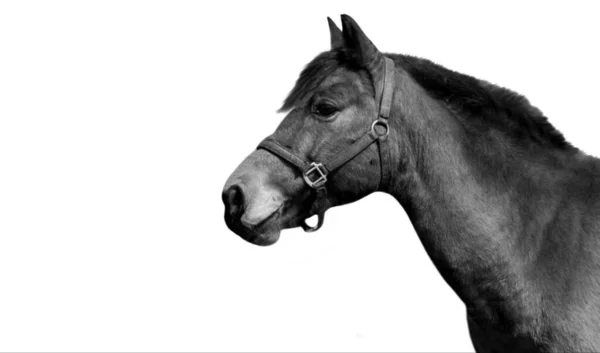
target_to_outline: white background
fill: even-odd
[[[565,5],[508,3],[356,2],[112,2],[1,2],[0,7],[0,350],[275,351],[471,351],[463,306],[432,266],[402,208],[389,196],[378,193],[354,204],[329,211],[322,231],[309,235],[297,230],[285,231],[279,243],[264,249],[245,242],[225,228],[220,193],[226,178],[263,137],[272,132],[283,117],[275,113],[303,66],[330,44],[326,16],[352,15],[381,50],[424,56],[450,68],[506,86],[528,96],[574,144],[590,154],[600,155],[597,83],[600,79],[597,11],[590,2]]]

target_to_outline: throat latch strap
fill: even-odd
[[[388,120],[392,103],[394,87],[394,62],[386,57],[384,61],[385,66],[383,79],[377,95],[380,99],[379,103],[378,118],[372,124],[367,132],[342,152],[325,163],[308,162],[277,142],[273,137],[269,136],[260,143],[257,148],[262,148],[276,155],[292,164],[302,171],[303,177],[307,185],[316,191],[315,199],[311,207],[310,214],[318,216],[317,224],[313,227],[309,226],[303,221],[302,228],[309,233],[318,230],[323,224],[325,211],[327,207],[327,190],[325,186],[327,182],[329,173],[341,167],[359,154],[374,142],[378,140],[381,170],[380,190],[386,188],[391,178],[390,150],[387,140],[390,130]]]

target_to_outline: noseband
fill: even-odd
[[[328,174],[339,168],[359,154],[374,142],[378,140],[381,170],[381,179],[379,189],[386,187],[391,176],[390,151],[386,141],[390,131],[388,120],[391,108],[394,89],[394,62],[390,59],[384,56],[384,76],[379,90],[380,94],[380,99],[377,119],[373,121],[368,131],[360,138],[343,151],[327,162],[309,162],[294,153],[289,149],[280,144],[270,136],[262,141],[257,148],[264,149],[289,162],[301,170],[304,180],[309,187],[315,190],[317,196],[311,207],[311,215],[318,214],[318,221],[316,226],[312,227],[303,222],[301,226],[307,232],[313,232],[319,229],[323,224],[326,207],[327,190],[326,185]],[[382,127],[385,131],[378,131],[376,127]]]

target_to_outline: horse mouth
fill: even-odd
[[[282,205],[264,219],[256,224],[249,224],[239,220],[236,222],[226,218],[226,222],[231,230],[245,240],[253,244],[261,246],[268,246],[273,244],[279,240],[281,230],[281,226],[279,221],[283,210],[283,205]]]
[[[274,222],[278,220],[281,215],[282,207],[283,209],[283,204],[282,204],[274,211],[268,216],[262,220],[255,224],[248,224],[242,221],[246,227],[254,229],[259,232],[262,229],[266,229],[273,225]]]

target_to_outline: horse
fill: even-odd
[[[380,52],[351,16],[341,15],[342,30],[328,17],[331,49],[318,55],[305,67],[279,111],[288,113],[274,132],[236,168],[226,182],[222,193],[227,227],[248,242],[264,246],[277,242],[282,229],[300,227],[313,232],[323,224],[326,209],[354,202],[376,191],[389,193],[402,205],[425,249],[444,280],[465,304],[470,337],[477,352],[581,352],[600,351],[600,168],[600,160],[586,154],[567,141],[525,97],[507,89],[448,69],[423,58]],[[318,224],[310,226],[305,220],[315,215]]]

